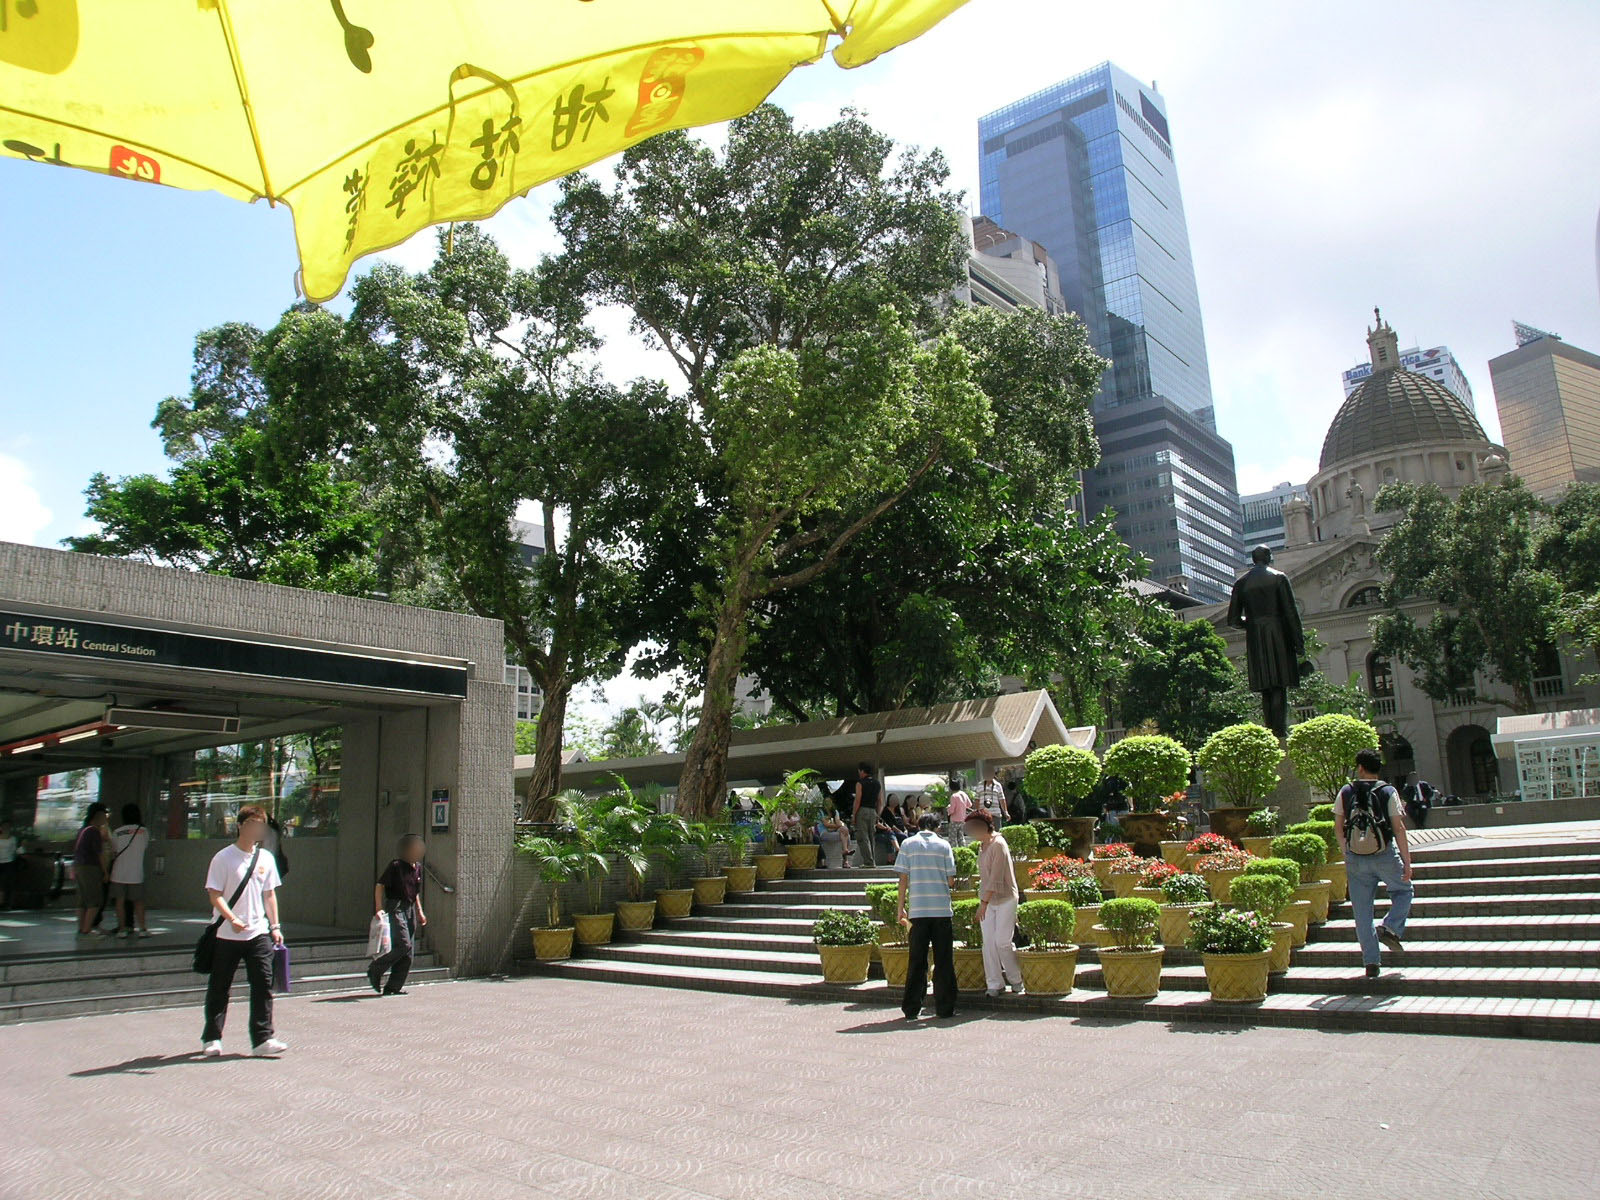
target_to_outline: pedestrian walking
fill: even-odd
[[[273,948],[283,943],[276,893],[281,881],[273,855],[260,845],[268,825],[264,808],[254,804],[242,806],[236,815],[237,841],[217,852],[210,862],[205,885],[211,905],[220,918],[205,1001],[205,1023],[202,1037],[204,1057],[221,1055],[223,1031],[232,983],[240,963],[244,962],[249,988],[249,1030],[254,1054],[261,1056],[281,1055],[289,1046],[276,1037],[273,1024],[272,969]]]
[[[137,804],[127,803],[121,809],[122,824],[111,832],[111,858],[109,872],[109,895],[118,922],[116,935],[150,937],[144,897],[146,852],[149,844],[149,832],[142,824],[141,810]]]
[[[1004,787],[999,782],[991,771],[973,793],[973,802],[975,807],[989,813],[996,829],[1001,828],[1007,821],[1009,814],[1009,807]]]
[[[950,843],[937,835],[939,820],[935,814],[927,814],[919,821],[919,831],[903,844],[893,869],[899,874],[897,919],[909,932],[909,962],[901,1008],[907,1020],[917,1020],[927,993],[929,952],[933,957],[933,996],[936,1014],[943,1019],[954,1015],[957,994],[953,952],[952,906],[950,891],[956,868]]]
[[[1014,944],[1018,893],[1013,862],[1006,838],[995,829],[992,816],[981,808],[968,815],[966,825],[969,836],[979,844],[979,899],[978,918],[982,933],[982,951],[987,993],[992,998],[1000,996],[1008,984],[1016,996],[1026,995]]]
[[[949,783],[951,791],[948,810],[948,821],[952,844],[956,846],[965,845],[967,841],[965,822],[971,808],[971,799],[965,790],[963,782],[958,776],[951,776]]]
[[[852,811],[852,822],[862,867],[876,867],[876,849],[882,794],[882,788],[870,764],[863,762],[858,765],[858,774]]]
[[[96,802],[89,806],[74,845],[74,873],[77,901],[78,937],[104,936],[96,926],[106,901],[106,869],[109,859],[109,818],[107,804]]]
[[[390,862],[380,877],[375,888],[375,912],[388,914],[391,933],[391,947],[388,953],[373,960],[367,971],[367,978],[374,991],[386,996],[405,995],[404,984],[412,964],[417,931],[428,924],[422,903],[422,861],[426,852],[423,835],[412,833],[401,838],[398,847],[398,857]],[[386,971],[389,975],[387,987],[382,980]]]
[[[1364,749],[1356,754],[1356,778],[1341,790],[1335,802],[1335,828],[1345,856],[1350,901],[1367,978],[1377,978],[1380,973],[1380,944],[1396,953],[1404,952],[1403,936],[1414,893],[1411,858],[1401,801],[1394,787],[1381,779],[1382,757],[1376,750]],[[1391,905],[1381,925],[1374,924],[1374,908],[1379,882],[1383,884]]]
[[[1418,778],[1403,785],[1401,792],[1406,816],[1407,828],[1425,829],[1430,811],[1439,791],[1425,780]]]

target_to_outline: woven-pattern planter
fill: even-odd
[[[1161,859],[1168,863],[1179,866],[1185,866],[1187,855],[1186,849],[1187,843],[1181,840],[1175,841],[1164,841],[1159,844]]]
[[[1164,952],[1162,948],[1123,949],[1103,948],[1098,956],[1107,993],[1111,997],[1129,999],[1146,999],[1155,997],[1159,992],[1161,970]]]
[[[1330,885],[1329,898],[1330,903],[1343,903],[1348,897],[1347,871],[1346,864],[1342,861],[1324,863],[1318,870],[1318,878],[1328,881]]]
[[[958,888],[952,890],[951,895],[952,903],[967,899],[978,899],[978,894],[976,890],[967,888]]]
[[[1180,949],[1185,947],[1189,933],[1190,917],[1199,905],[1184,905],[1162,904],[1159,927],[1161,940],[1165,948]]]
[[[1258,857],[1270,857],[1272,837],[1268,836],[1257,837],[1247,836],[1241,839],[1243,849],[1249,853]]]
[[[1213,899],[1220,903],[1227,903],[1229,899],[1232,880],[1243,872],[1240,870],[1203,871],[1203,876]]]
[[[539,961],[553,961],[566,959],[571,957],[573,945],[574,931],[570,926],[560,928],[535,928],[531,930],[535,956]]]
[[[1330,899],[1330,889],[1326,880],[1316,880],[1302,883],[1295,891],[1294,898],[1298,900],[1308,900],[1311,905],[1308,921],[1313,924],[1325,923],[1328,918]]]
[[[788,869],[796,870],[811,870],[817,867],[820,849],[816,843],[790,844],[785,849]]]
[[[907,979],[910,952],[908,944],[901,943],[881,943],[879,949],[886,983],[893,988],[903,988]]]
[[[692,880],[695,903],[702,906],[713,906],[722,904],[726,898],[727,880],[723,875],[712,877],[701,877]]]
[[[1203,954],[1202,958],[1211,1000],[1225,1002],[1258,1002],[1266,998],[1268,975],[1271,950],[1253,954]]]
[[[954,964],[957,987],[963,991],[978,991],[986,989],[986,982],[982,960],[981,948],[957,947],[954,951]]]
[[[1078,946],[1052,950],[1018,950],[1017,955],[1025,988],[1031,994],[1042,996],[1068,994],[1072,990],[1078,962]]]
[[[1292,928],[1292,944],[1296,947],[1304,946],[1308,939],[1308,926],[1312,906],[1310,900],[1299,899],[1291,901],[1279,915],[1280,919],[1290,924]]]
[[[832,983],[860,983],[866,981],[871,961],[869,944],[848,946],[818,945],[824,981]]]
[[[1093,931],[1098,919],[1099,905],[1078,906],[1075,911],[1076,915],[1073,937],[1075,942],[1082,944],[1097,944]]]
[[[653,927],[656,908],[656,901],[617,901],[617,927],[625,931],[638,931],[647,930]]]
[[[1135,898],[1147,899],[1159,904],[1164,902],[1164,894],[1161,888],[1137,886],[1132,889],[1131,896]]]
[[[692,888],[658,890],[656,894],[657,915],[664,918],[682,918],[690,916],[695,894]]]
[[[1026,891],[1032,882],[1029,873],[1034,864],[1031,860],[1023,859],[1013,859],[1013,871],[1019,896]]]
[[[727,881],[726,892],[737,893],[747,893],[754,892],[756,888],[757,868],[752,865],[742,865],[723,867],[723,873]]]
[[[784,878],[789,864],[789,858],[786,852],[782,854],[769,854],[755,855],[753,860],[757,871],[757,878],[766,881],[778,880]]]
[[[1138,884],[1140,876],[1136,873],[1113,873],[1110,877],[1110,885],[1117,898],[1130,898]]]
[[[1272,926],[1274,941],[1269,960],[1269,974],[1280,974],[1288,971],[1290,967],[1294,928],[1289,922],[1274,922]]]
[[[578,914],[574,916],[575,940],[580,945],[603,945],[611,942],[613,933],[615,917],[614,913],[599,913],[595,914]]]
[[[1096,858],[1091,860],[1090,864],[1096,879],[1104,889],[1110,887],[1111,869],[1115,860]]]

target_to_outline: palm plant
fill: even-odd
[[[718,827],[719,840],[727,847],[731,866],[741,867],[746,865],[751,836],[747,828],[740,824],[730,824]]]
[[[762,811],[762,829],[768,845],[773,846],[777,844],[780,819],[786,814],[794,814],[799,821],[802,840],[810,841],[820,807],[815,798],[814,781],[820,778],[814,770],[802,769],[790,773],[772,796],[759,798]]]
[[[610,868],[605,856],[580,839],[564,840],[543,836],[527,835],[517,842],[518,852],[531,857],[541,880],[548,886],[548,928],[557,928],[561,922],[561,890],[564,885],[582,879],[591,879],[597,869],[602,880]]]
[[[688,843],[696,847],[702,855],[705,872],[709,875],[716,870],[715,860],[717,848],[724,838],[721,826],[707,822],[696,822],[687,825],[686,839]]]

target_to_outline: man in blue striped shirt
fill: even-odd
[[[951,845],[936,833],[941,820],[936,813],[922,815],[917,833],[903,841],[893,868],[899,875],[898,922],[909,930],[909,961],[902,1006],[907,1021],[919,1017],[927,989],[927,964],[930,945],[934,958],[933,987],[935,1011],[943,1019],[954,1015],[957,991],[953,959],[951,884],[956,870]]]

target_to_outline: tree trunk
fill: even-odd
[[[689,746],[680,780],[676,812],[687,820],[700,820],[715,815],[722,807],[727,792],[727,757],[731,740],[734,691],[748,641],[747,603],[740,594],[724,598],[720,605],[715,636],[708,658],[699,722]],[[734,584],[738,594],[744,590],[739,584]]]
[[[543,705],[539,715],[535,745],[535,762],[526,792],[523,813],[524,820],[544,822],[552,820],[555,812],[554,799],[561,789],[564,722],[571,685],[564,677],[556,680],[540,680]]]

